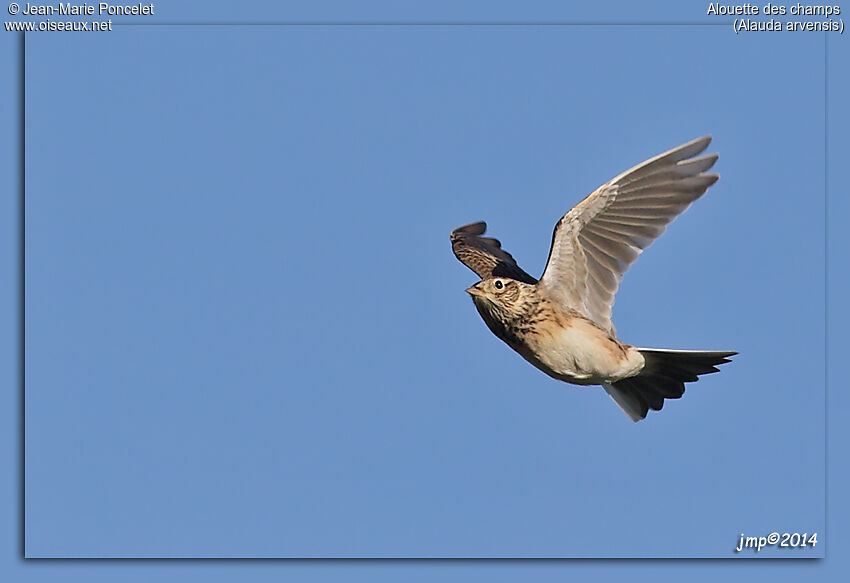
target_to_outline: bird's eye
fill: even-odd
[[[502,289],[504,286],[502,281],[500,280],[496,280],[494,284],[494,285],[496,288],[497,289]]]

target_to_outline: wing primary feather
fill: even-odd
[[[483,279],[495,276],[502,276],[532,284],[538,281],[520,268],[510,253],[501,248],[500,240],[494,238],[481,236],[486,232],[486,222],[480,221],[456,228],[451,232],[450,236],[453,252],[459,260]]]
[[[656,156],[620,174],[594,191],[561,218],[554,229],[548,262],[539,283],[549,298],[567,308],[580,309],[584,315],[608,331],[614,331],[611,314],[615,293],[624,274],[642,251],[664,232],[667,226],[720,178],[717,174],[706,173],[718,159],[718,154],[701,154],[712,141],[709,135],[691,141]]]

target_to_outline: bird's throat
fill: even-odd
[[[496,336],[511,345],[521,342],[521,339],[516,335],[512,315],[505,309],[486,298],[477,296],[473,296],[473,301],[477,310],[488,327]]]

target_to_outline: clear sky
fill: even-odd
[[[735,34],[730,26],[429,26],[133,26],[98,35],[31,34],[26,40],[26,551],[30,557],[730,557],[741,533],[825,532],[824,355],[824,40],[821,34]],[[639,424],[632,424],[599,388],[582,389],[548,379],[490,334],[463,290],[478,279],[451,255],[447,232],[459,224],[482,219],[529,273],[542,272],[554,222],[592,189],[637,162],[709,132],[721,179],[645,253],[623,280],[613,318],[625,342],[654,347],[739,350],[739,357]],[[342,575],[347,568],[365,577],[445,572],[492,579],[487,570],[563,577],[567,566],[556,563],[479,563],[303,564],[288,568],[318,580]],[[606,13],[571,12],[538,2],[526,13],[497,6],[481,13],[502,21],[620,21],[614,2]],[[625,21],[704,22],[704,9],[671,12],[658,2],[641,14],[622,12]],[[251,16],[221,8],[221,20],[281,21],[291,15],[258,5]],[[215,6],[201,14],[186,3],[162,21],[216,20]],[[476,6],[468,2],[456,10],[434,8],[433,21],[471,20]],[[759,557],[823,556],[829,542],[808,550],[764,549]],[[848,205],[834,197],[828,201],[837,239]],[[400,21],[408,13],[372,2],[366,12]],[[324,12],[293,11],[292,20],[331,20],[333,5]],[[205,564],[159,565],[162,574],[209,569]],[[843,37],[833,36],[836,69],[847,63]],[[32,577],[47,576],[63,564],[30,568],[16,564]],[[846,145],[839,111],[829,125]],[[846,81],[832,74],[833,91],[846,93]],[[830,284],[846,284],[846,276],[832,268]],[[272,577],[275,563],[249,566]],[[9,233],[17,230],[12,192]],[[73,567],[82,580],[92,563]],[[799,576],[807,562],[784,569]],[[419,8],[408,19],[429,20]]]

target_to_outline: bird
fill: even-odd
[[[489,330],[530,363],[554,379],[581,386],[600,385],[633,422],[646,418],[649,410],[660,411],[666,399],[678,399],[685,393],[685,383],[697,381],[699,376],[720,371],[717,366],[730,362],[736,351],[679,350],[636,347],[619,340],[611,318],[614,298],[623,276],[640,254],[666,230],[666,226],[706,192],[720,177],[708,172],[718,159],[718,154],[701,155],[711,142],[711,135],[698,138],[644,161],[600,186],[566,213],[555,225],[548,260],[539,280],[525,272],[495,238],[484,236],[487,226],[483,221],[460,226],[449,234],[454,255],[482,279],[466,290]]]

